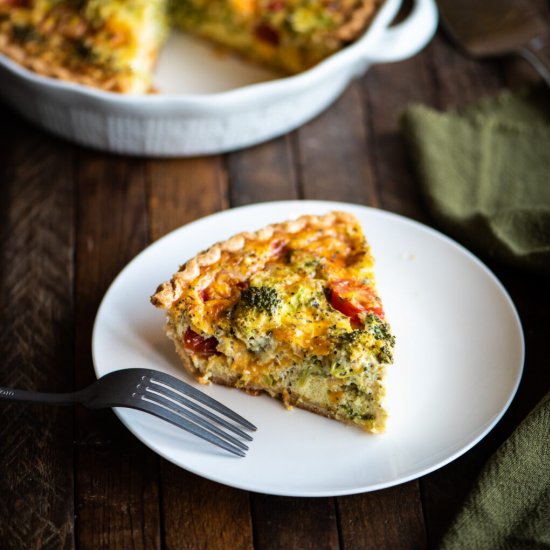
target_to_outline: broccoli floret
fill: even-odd
[[[242,292],[239,304],[241,307],[250,308],[273,316],[282,302],[276,289],[264,286],[258,287],[250,287]]]
[[[353,348],[360,346],[365,343],[366,337],[365,331],[356,329],[350,332],[342,333],[338,335],[337,341],[337,345],[339,349],[343,351],[348,358],[351,356]]]
[[[375,371],[371,368],[377,363],[391,363],[394,339],[384,321],[378,320],[383,324],[386,331],[385,339],[377,339],[370,327],[364,330],[358,329],[337,335],[334,341],[334,347],[331,357],[330,373],[337,378],[346,378],[360,372],[364,375],[375,376]]]
[[[323,265],[323,259],[312,253],[298,250],[289,250],[287,257],[287,263],[293,266],[294,269],[301,271],[312,278],[316,278],[319,270]]]
[[[23,25],[17,24],[12,27],[12,36],[15,41],[21,44],[27,43],[33,41],[40,41],[41,37],[33,27],[29,25]]]
[[[276,320],[282,301],[276,289],[266,286],[250,287],[243,291],[240,298],[232,312],[233,330],[235,336],[245,342],[248,349],[254,352],[261,352],[270,348],[273,343],[271,329],[273,324]]]
[[[388,324],[378,316],[370,312],[365,319],[365,329],[369,332],[378,340],[386,340],[393,346],[395,342],[395,338],[390,332]]]

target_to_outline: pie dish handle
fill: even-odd
[[[411,57],[420,51],[431,39],[435,33],[438,22],[438,11],[434,0],[415,0],[411,11],[405,20],[395,25],[384,28],[363,54],[364,59],[371,63],[382,63],[399,61]]]

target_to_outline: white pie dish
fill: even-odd
[[[209,47],[197,45],[188,39],[172,38],[161,56],[155,82],[161,93],[142,96],[124,96],[37,75],[0,54],[0,95],[25,117],[55,134],[80,144],[115,153],[145,156],[189,156],[227,152],[262,142],[292,130],[317,115],[340,95],[352,78],[364,73],[372,63],[398,61],[416,54],[433,37],[437,24],[437,11],[433,0],[415,0],[413,9],[407,19],[395,26],[390,25],[401,4],[401,0],[386,0],[365,34],[353,44],[309,70],[291,77],[280,78],[235,60],[222,64]],[[174,69],[179,63],[182,68],[178,73]]]

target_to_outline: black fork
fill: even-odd
[[[237,413],[188,384],[172,376],[154,370],[137,368],[114,371],[102,377],[88,387],[73,393],[51,393],[33,392],[11,388],[0,387],[0,400],[6,400],[57,405],[81,404],[91,409],[122,407],[137,409],[153,415],[208,441],[240,457],[244,457],[248,447],[241,440],[252,441],[252,437],[242,429],[255,431],[256,427]]]

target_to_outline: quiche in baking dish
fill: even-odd
[[[151,300],[154,305],[167,311],[166,333],[173,341],[185,368],[203,383],[213,382],[236,387],[252,393],[263,392],[280,399],[288,406],[294,405],[357,426],[374,433],[384,431],[386,415],[382,402],[384,395],[383,379],[386,366],[392,362],[394,340],[375,286],[372,256],[357,219],[349,213],[333,212],[323,216],[304,216],[296,220],[272,225],[253,233],[243,233],[215,245],[185,263],[171,280],[160,285]]]
[[[142,93],[151,90],[152,71],[160,49],[171,25],[178,27],[227,47],[247,57],[290,73],[298,72],[310,67],[351,42],[360,35],[372,19],[381,0],[0,0],[0,52],[38,73],[117,92]]]

